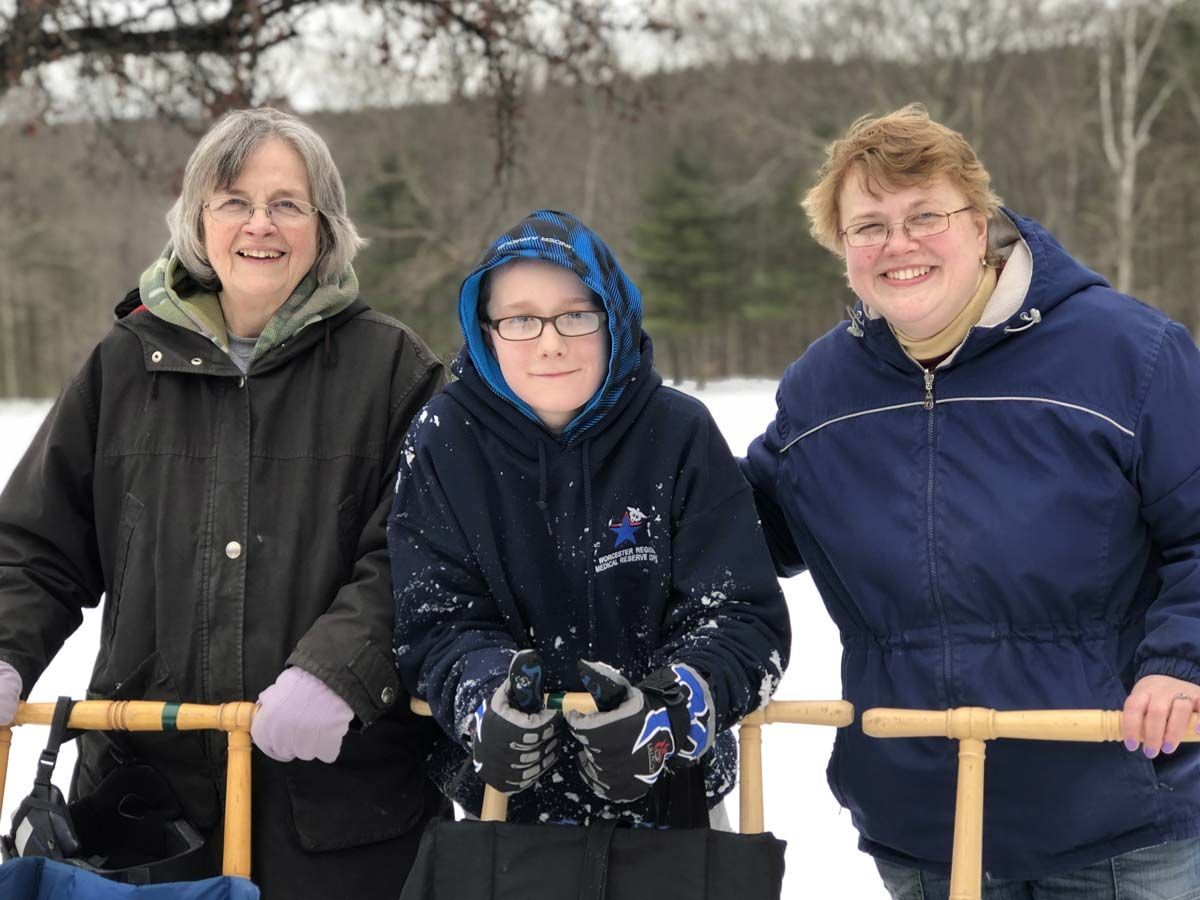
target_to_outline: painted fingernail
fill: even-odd
[[[1136,750],[1139,746],[1139,742],[1134,739],[1127,739],[1123,742],[1127,750],[1132,751]],[[1198,726],[1198,733],[1200,733],[1200,726]]]
[[[1169,742],[1165,742],[1162,748],[1162,751],[1167,754],[1173,753],[1176,748],[1176,744]]]
[[[1148,747],[1144,747],[1143,752],[1146,757],[1150,759],[1155,758],[1158,754],[1160,750]]]

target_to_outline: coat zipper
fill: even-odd
[[[947,706],[953,706],[951,687],[951,649],[948,635],[947,618],[940,594],[938,578],[934,507],[934,492],[936,461],[935,447],[934,388],[935,372],[922,366],[925,393],[923,405],[927,413],[928,468],[927,479],[927,528],[928,558],[931,594],[937,611],[942,641],[943,659],[943,680],[945,688]]]

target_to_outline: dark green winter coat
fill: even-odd
[[[255,698],[288,664],[302,667],[323,680],[353,707],[357,720],[336,764],[296,763],[280,768],[292,808],[268,812],[292,817],[300,845],[309,852],[352,847],[401,835],[421,817],[422,723],[410,714],[391,660],[392,597],[385,532],[391,485],[409,419],[444,382],[444,367],[410,330],[359,301],[312,318],[253,360],[245,377],[210,335],[178,326],[139,305],[134,294],[117,310],[121,317],[65,388],[0,496],[0,658],[17,668],[28,691],[82,616],[105,595],[101,647],[86,695],[91,698],[146,698],[211,703]],[[167,775],[196,825],[209,828],[221,817],[225,746],[219,733],[133,735],[133,748]],[[86,795],[113,763],[101,736],[92,732],[84,737],[76,789]]]

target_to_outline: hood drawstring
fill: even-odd
[[[586,551],[585,555],[587,578],[588,628],[588,650],[591,655],[596,644],[597,630],[597,616],[595,592],[594,549],[595,540],[591,532],[593,517],[590,465],[590,440],[585,440],[582,445],[582,460],[585,519]]]
[[[546,454],[544,444],[538,440],[539,484],[538,500],[536,504],[541,512],[549,535],[553,538],[553,531],[548,512],[547,493],[547,484],[548,480]]]
[[[1032,308],[1027,312],[1021,312],[1019,319],[1027,324],[1020,326],[1005,326],[1004,333],[1009,334],[1018,333],[1033,327],[1041,322],[1042,318],[1040,311],[1036,308]]]
[[[331,340],[331,326],[327,318],[324,323],[324,361],[328,367],[334,367],[337,363],[337,356]]]
[[[863,313],[848,305],[845,307],[850,323],[846,330],[853,336],[860,338],[864,336],[864,331],[862,327],[863,318]]]

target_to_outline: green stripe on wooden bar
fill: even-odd
[[[175,731],[180,705],[179,703],[165,703],[163,708],[161,721],[163,731]]]

